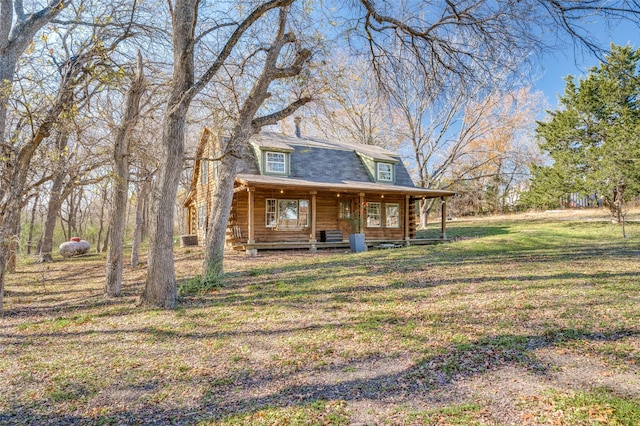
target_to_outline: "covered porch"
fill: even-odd
[[[255,256],[259,250],[306,249],[313,251],[320,249],[349,249],[350,245],[340,227],[343,200],[352,200],[354,207],[350,214],[355,212],[359,223],[357,227],[365,236],[365,243],[368,249],[402,247],[412,245],[436,244],[449,241],[446,234],[447,198],[456,194],[451,191],[437,190],[362,182],[322,183],[287,178],[278,183],[278,178],[270,177],[240,175],[236,181],[235,196],[237,200],[237,211],[232,212],[232,219],[238,222],[230,224],[234,237],[228,247]],[[277,197],[306,199],[305,225],[294,230],[288,229],[266,228],[262,221],[265,216],[264,204],[266,198],[271,199]],[[415,219],[415,200],[441,198],[440,237],[428,239],[416,238]],[[385,222],[387,213],[381,212],[378,226],[366,223],[372,218],[362,212],[373,203],[383,209],[388,205],[399,211],[398,216],[391,218],[392,226]],[[328,234],[334,238],[325,238]]]

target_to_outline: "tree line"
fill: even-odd
[[[536,130],[541,142],[540,147],[551,159],[553,163],[534,166],[529,190],[524,193],[522,202],[526,207],[558,208],[568,194],[576,194],[587,198],[592,205],[603,205],[609,209],[613,221],[621,224],[625,237],[624,220],[626,204],[640,196],[640,170],[638,166],[640,155],[640,50],[627,46],[613,46],[599,66],[592,67],[585,77],[576,80],[571,76],[567,76],[565,92],[560,99],[560,109],[551,112],[548,120],[539,122]]]

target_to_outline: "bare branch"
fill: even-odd
[[[260,117],[253,119],[251,125],[255,132],[259,131],[262,127],[275,124],[285,118],[291,115],[301,107],[306,104],[312,101],[312,97],[305,97],[295,101],[279,111],[265,116]]]
[[[7,44],[1,53],[4,54],[11,50],[18,51],[22,51],[31,41],[37,31],[54,17],[69,4],[70,0],[51,0],[49,4],[41,10],[26,16],[21,12],[26,19],[17,21],[12,29],[9,21],[7,29],[11,28],[9,35]],[[6,2],[10,8],[10,0],[3,0],[2,5],[4,9]],[[6,31],[5,26],[6,22],[2,22],[3,31]],[[0,35],[4,35],[2,32]]]
[[[213,63],[194,85],[190,89],[186,91],[179,103],[181,105],[188,102],[206,86],[224,64],[234,48],[244,34],[255,22],[269,11],[276,8],[290,5],[295,0],[274,0],[264,3],[259,6],[250,13],[244,21],[240,24],[229,38]]]
[[[23,4],[22,0],[14,0],[14,9],[17,17],[17,21],[20,22],[24,21],[25,17]]]
[[[198,44],[201,40],[209,34],[216,31],[226,27],[237,25],[238,25],[237,22],[229,22],[227,23],[219,24],[208,29],[197,36],[194,40],[194,44]]]

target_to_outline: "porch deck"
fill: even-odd
[[[312,243],[308,241],[300,241],[298,242],[279,242],[247,243],[237,243],[232,246],[232,249],[238,251],[245,251],[248,253],[255,253],[259,250],[308,249],[311,250],[315,245],[315,249],[350,249],[349,241],[331,242],[318,242]],[[397,246],[426,245],[439,244],[453,241],[453,239],[445,238],[428,239],[424,238],[416,238],[418,239],[400,240],[391,240],[387,239],[379,240],[365,240],[368,249],[378,248],[378,246],[392,245]]]

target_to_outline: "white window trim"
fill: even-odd
[[[287,154],[282,152],[270,151],[265,151],[265,172],[270,174],[274,174],[287,175]],[[270,154],[280,156],[282,156],[282,161],[269,161]],[[282,164],[283,168],[283,171],[269,169],[274,164]]]
[[[396,229],[401,228],[401,215],[400,204],[398,203],[386,203],[385,206],[385,227],[388,228]],[[395,226],[391,226],[388,221],[389,217],[389,207],[393,207],[397,208],[397,225]]]
[[[307,206],[306,223],[299,228],[292,228],[289,230],[301,229],[308,228],[310,220],[310,201],[307,199],[276,199],[270,198],[265,200],[265,228],[277,229],[280,224],[280,206],[281,202],[296,202],[297,210],[297,219],[292,220],[300,220],[301,213],[300,210],[300,204],[304,202]],[[275,209],[274,211],[269,211],[269,201],[273,201]],[[271,224],[269,224],[269,216],[273,214],[275,221]]]
[[[300,211],[302,202],[303,203],[304,201],[306,204],[307,211],[306,216],[306,223],[302,225],[304,226],[302,227],[307,228],[310,226],[310,222],[311,210],[310,212],[311,205],[309,200],[307,199],[298,199],[298,220],[300,220],[301,211]]]
[[[391,163],[381,162],[377,162],[376,165],[376,177],[377,181],[384,182],[393,182],[394,178],[394,165]],[[389,170],[388,171],[384,170],[385,171],[381,170],[382,165],[383,166],[388,166]],[[389,175],[389,179],[386,179],[381,177],[383,173]]]
[[[278,199],[266,199],[265,204],[265,228],[276,228],[278,221]],[[273,207],[274,207],[273,211],[269,211],[269,202],[273,200]],[[270,215],[273,215],[273,222],[270,223],[269,218]]]
[[[381,228],[382,226],[382,203],[378,202],[370,202],[367,204],[366,211],[366,227],[369,228]],[[379,222],[379,225],[370,225],[369,220],[370,217],[377,217]],[[376,205],[378,208],[378,213],[376,214],[371,214],[369,209]]]

